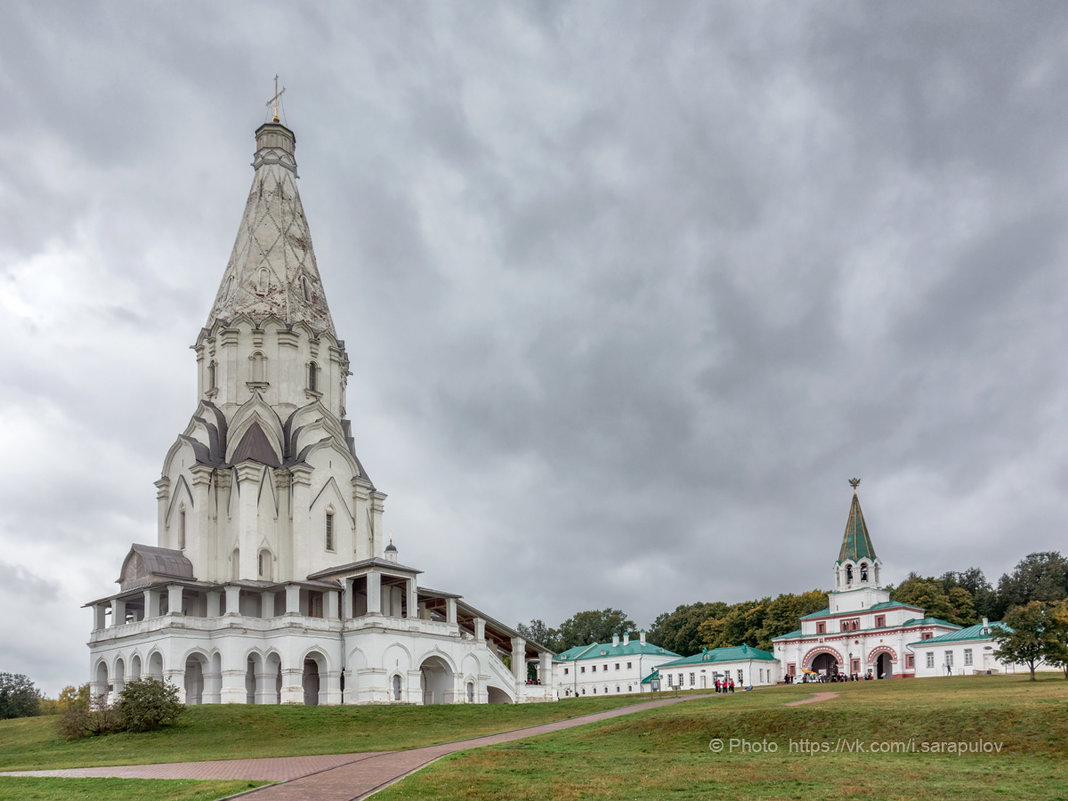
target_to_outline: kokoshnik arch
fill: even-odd
[[[553,700],[551,652],[465,603],[459,595],[418,586],[419,571],[398,562],[396,548],[382,537],[385,494],[378,490],[358,457],[345,407],[350,361],[331,316],[296,183],[295,135],[276,118],[257,129],[253,181],[234,246],[206,323],[196,339],[197,408],[165,457],[158,488],[157,546],[133,544],[121,568],[118,592],[86,604],[95,611],[90,647],[91,690],[94,696],[115,695],[129,679],[152,676],[175,682],[187,703],[480,703]],[[535,662],[542,683],[527,683],[527,663]]]

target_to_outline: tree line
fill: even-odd
[[[912,571],[898,586],[889,586],[891,600],[924,608],[926,617],[935,617],[960,626],[971,626],[986,618],[992,621],[1002,620],[1012,609],[1036,602],[1048,604],[1068,600],[1068,559],[1057,552],[1030,553],[993,585],[978,567],[926,577]],[[704,649],[745,644],[771,651],[772,639],[798,629],[800,617],[827,608],[827,591],[815,589],[797,594],[788,593],[729,604],[721,601],[688,603],[658,615],[647,631],[648,641],[686,657]],[[516,626],[520,634],[558,653],[575,646],[611,641],[613,635],[636,631],[636,625],[624,611],[612,608],[577,612],[554,629],[538,619]]]

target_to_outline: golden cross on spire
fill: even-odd
[[[277,73],[274,77],[275,93],[273,97],[267,101],[266,106],[273,106],[273,122],[277,123],[279,122],[278,109],[278,102],[281,96],[285,91],[285,86],[279,92],[278,85],[278,77]]]

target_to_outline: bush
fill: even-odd
[[[127,682],[114,706],[107,705],[106,696],[98,696],[90,702],[82,699],[74,700],[63,714],[58,724],[61,735],[69,740],[122,732],[142,732],[155,730],[176,722],[184,711],[184,705],[178,701],[177,687],[153,678]]]
[[[151,731],[176,722],[184,711],[184,706],[178,699],[178,691],[174,685],[152,678],[127,682],[115,707],[124,731],[139,732]]]

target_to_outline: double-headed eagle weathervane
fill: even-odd
[[[855,492],[856,492],[858,486],[862,479],[853,477],[848,482]]]

